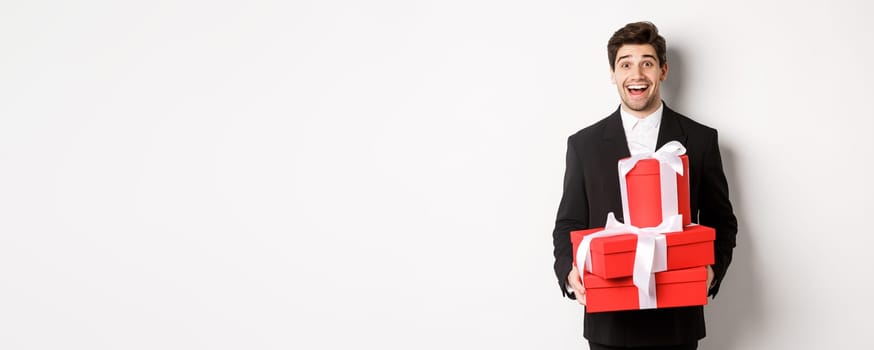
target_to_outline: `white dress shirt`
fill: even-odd
[[[659,129],[662,117],[664,104],[660,104],[660,107],[653,113],[643,118],[639,118],[631,114],[620,108],[620,114],[627,141],[630,154],[633,155],[655,151]]]

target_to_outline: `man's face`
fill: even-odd
[[[666,78],[668,69],[667,64],[659,66],[657,55],[652,45],[646,44],[627,44],[620,47],[616,56],[615,68],[611,73],[611,80],[617,87],[624,109],[639,117],[644,117],[654,112],[659,108],[661,100],[659,87],[661,82]]]

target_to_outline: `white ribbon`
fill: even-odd
[[[625,222],[631,223],[631,214],[629,209],[626,176],[640,160],[649,159],[658,159],[660,166],[661,199],[662,219],[663,223],[668,217],[679,214],[677,188],[676,174],[684,175],[683,163],[680,156],[686,153],[685,147],[679,141],[670,141],[655,152],[649,152],[638,154],[626,159],[619,160],[618,167],[620,187],[624,218]]]
[[[624,234],[634,234],[638,236],[634,262],[633,281],[638,291],[640,309],[651,309],[657,307],[655,282],[654,273],[667,270],[667,248],[664,233],[675,232],[682,230],[682,215],[674,215],[667,217],[657,227],[639,228],[628,224],[624,224],[615,219],[614,213],[609,212],[604,230],[584,236],[576,252],[578,264],[584,262],[586,271],[592,272],[590,248],[591,242],[594,238],[614,236]],[[578,268],[582,280],[584,281],[583,268]]]

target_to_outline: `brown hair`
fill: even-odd
[[[615,61],[617,53],[620,47],[626,44],[649,44],[655,49],[660,67],[667,63],[666,52],[666,41],[658,32],[657,26],[650,22],[636,22],[630,23],[615,32],[608,42],[607,47],[611,70],[615,70]]]

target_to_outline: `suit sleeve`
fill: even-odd
[[[584,229],[588,227],[588,203],[586,194],[582,164],[575,146],[574,137],[568,138],[568,144],[566,156],[566,165],[563,186],[563,191],[553,233],[554,259],[554,268],[562,294],[574,300],[575,295],[567,293],[567,279],[572,267],[573,258],[572,245],[570,238],[570,231]]]
[[[714,282],[707,295],[715,296],[718,291],[732,258],[733,249],[736,245],[737,223],[729,198],[729,191],[727,182],[724,172],[718,144],[718,135],[715,131],[703,161],[703,169],[700,193],[699,218],[702,225],[716,228],[716,239],[714,243],[715,254],[714,275]]]

